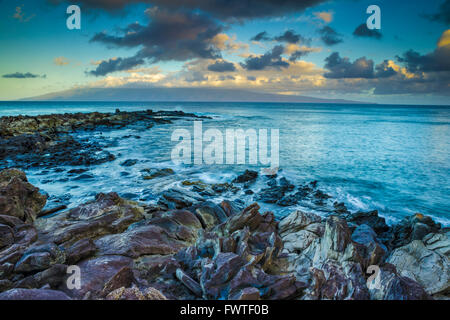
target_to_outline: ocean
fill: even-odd
[[[424,106],[262,103],[224,103],[104,102],[0,102],[0,116],[15,115],[33,115],[71,112],[113,112],[117,109],[131,111],[149,109],[156,110],[179,110],[213,117],[203,121],[203,129],[216,128],[223,132],[227,129],[279,129],[279,156],[280,174],[296,184],[317,180],[320,188],[347,205],[350,211],[360,211],[377,210],[391,223],[418,212],[431,216],[446,226],[450,226],[450,106]],[[182,128],[192,131],[193,121],[180,120],[170,125],[158,125],[150,129],[132,127],[102,132],[80,132],[76,134],[90,139],[110,142],[108,150],[118,157],[115,161],[88,168],[95,180],[83,181],[61,177],[61,173],[50,170],[34,169],[26,171],[31,183],[50,195],[50,199],[65,198],[71,207],[91,199],[96,193],[114,191],[127,197],[155,201],[158,193],[187,179],[208,182],[228,182],[246,169],[258,169],[259,165],[194,165],[174,164],[171,159],[171,152],[177,143],[170,140],[173,130]],[[143,180],[141,171],[147,168],[172,168],[176,175],[153,180]],[[273,210],[279,218],[296,209],[321,211],[306,203],[302,203],[294,207],[282,208],[263,204],[263,209]],[[139,160],[135,166],[125,168],[120,164],[129,159]],[[248,204],[254,202],[251,196],[238,194]],[[264,188],[262,179],[254,188]]]

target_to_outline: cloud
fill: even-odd
[[[288,30],[284,32],[284,33],[274,37],[269,36],[269,34],[265,31],[259,33],[252,38],[250,39],[253,41],[274,41],[283,42],[291,44],[296,44],[301,42],[306,43],[310,43],[311,40],[305,38],[293,30]]]
[[[382,63],[374,67],[374,63],[373,60],[363,57],[359,58],[352,62],[346,57],[342,58],[338,52],[333,52],[330,56],[325,59],[326,63],[324,67],[330,71],[324,74],[324,77],[331,79],[341,79],[345,78],[349,79],[354,78],[363,78],[367,79],[382,78],[387,78],[395,75],[397,72],[393,69],[388,60],[386,60]]]
[[[366,24],[364,23],[360,25],[354,30],[353,35],[357,37],[367,37],[371,38],[380,39],[382,38],[382,35],[378,30],[374,29],[372,30],[368,29]]]
[[[289,68],[289,63],[283,60],[281,56],[284,52],[285,48],[280,45],[276,45],[271,51],[267,52],[263,55],[259,56],[255,56],[253,55],[247,58],[244,63],[241,63],[241,66],[247,70],[263,70],[267,68],[274,68],[278,69],[283,68]]]
[[[342,39],[340,34],[338,33],[332,28],[328,26],[325,26],[317,31],[321,34],[321,38],[324,43],[329,46],[335,45],[344,41]]]
[[[15,9],[15,14],[14,12],[13,18],[21,22],[25,23],[29,21],[36,16],[35,15],[35,14],[30,15],[26,15],[23,11],[24,4],[20,6],[17,6]]]
[[[98,65],[96,69],[88,72],[87,73],[91,75],[98,76],[104,76],[110,73],[118,71],[123,71],[128,70],[145,63],[143,59],[138,56],[126,58],[112,58],[108,60],[102,62]]]
[[[305,42],[306,40],[301,35],[296,33],[292,30],[287,30],[286,32],[278,36],[274,37],[274,40],[281,42],[291,43],[292,44],[299,43],[300,41]]]
[[[432,21],[434,21],[441,22],[446,24],[450,24],[450,0],[446,0],[440,5],[438,13],[433,14],[429,15],[425,15],[425,17]]]
[[[222,20],[239,20],[279,16],[299,12],[322,3],[327,2],[327,0],[284,0],[281,2],[277,0],[200,0],[133,0],[71,0],[73,3],[85,5],[89,7],[104,9],[110,11],[117,11],[124,8],[127,5],[135,3],[146,3],[155,5],[161,8],[169,9],[171,11],[176,11],[180,9],[194,11],[201,11]],[[59,3],[64,0],[50,0],[54,3]]]
[[[450,71],[450,29],[443,32],[435,50],[427,54],[423,55],[411,49],[400,56],[397,56],[397,60],[405,65],[408,71],[415,73],[420,72],[439,72]]]
[[[255,41],[270,41],[271,39],[266,31],[264,31],[259,33],[250,39],[250,40]]]
[[[313,15],[320,19],[324,22],[326,23],[330,23],[333,19],[333,12],[314,12]]]
[[[170,12],[157,8],[147,9],[146,12],[150,20],[148,25],[142,25],[138,23],[131,24],[123,30],[124,34],[120,36],[109,35],[106,33],[98,33],[91,40],[91,42],[99,42],[108,45],[113,45],[118,47],[141,48],[135,56],[129,58],[125,58],[120,60],[123,64],[116,61],[109,61],[109,65],[114,66],[110,71],[108,67],[99,72],[102,65],[101,63],[91,74],[105,75],[105,72],[120,71],[141,64],[146,60],[151,63],[174,60],[177,61],[184,61],[196,58],[213,59],[221,58],[220,50],[214,45],[214,40],[217,35],[221,33],[223,27],[210,17],[204,14],[188,12]],[[129,66],[130,63],[134,63],[134,66]]]
[[[33,74],[29,72],[25,73],[18,72],[14,72],[16,73],[6,74],[1,77],[6,78],[22,79],[41,78],[46,78],[46,74],[42,75]]]
[[[210,71],[217,72],[232,72],[236,70],[235,64],[230,62],[224,61],[217,61],[213,64],[209,65],[207,69]]]
[[[224,51],[230,52],[230,53],[249,49],[249,45],[246,43],[240,42],[236,42],[236,36],[234,35],[231,37],[224,33],[218,33],[212,40],[212,44],[218,49]]]
[[[54,60],[54,64],[58,66],[64,66],[69,64],[71,62],[68,59],[62,56],[60,57],[56,57]]]

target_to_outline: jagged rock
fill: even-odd
[[[388,251],[386,247],[377,240],[377,236],[374,230],[366,224],[362,224],[355,229],[352,234],[352,240],[360,245],[359,246],[355,246],[364,262],[363,265],[364,269],[371,265],[379,265],[383,260]]]
[[[0,300],[71,300],[69,296],[68,296],[63,292],[54,290],[42,289],[11,289],[0,294]]]
[[[386,264],[380,267],[379,278],[374,284],[369,286],[370,296],[372,300],[427,300],[431,298],[419,284],[410,278],[399,276],[394,265]]]
[[[15,169],[7,169],[0,172],[0,212],[4,215],[8,215],[16,217],[25,222],[33,222],[38,214],[46,204],[47,197],[39,193],[39,189],[30,184],[22,171]]]
[[[403,246],[409,243],[414,240],[422,240],[427,234],[432,233],[437,233],[441,230],[441,225],[434,222],[431,217],[423,215],[418,213],[412,216],[404,218],[400,223],[394,226],[393,231],[395,235],[394,247],[398,247]]]
[[[448,291],[450,287],[450,278],[449,257],[442,254],[442,250],[439,250],[439,246],[433,245],[431,242],[429,248],[420,240],[415,240],[407,245],[394,250],[386,261],[395,266],[397,270],[401,275],[412,279],[422,285],[429,294],[435,294]]]
[[[184,285],[194,294],[199,297],[203,296],[202,295],[202,289],[199,283],[194,280],[190,277],[184,272],[180,269],[176,269],[176,276],[179,281]]]

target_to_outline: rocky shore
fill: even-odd
[[[105,150],[105,145],[82,139],[72,133],[135,126],[146,128],[184,118],[191,119],[202,118],[193,114],[159,111],[120,112],[111,113],[66,114],[31,117],[25,116],[0,118],[0,178],[0,299],[109,299],[113,300],[210,299],[256,300],[261,299],[338,300],[350,299],[399,300],[447,299],[450,295],[450,230],[434,222],[432,218],[418,213],[391,227],[377,212],[352,212],[318,187],[317,181],[297,186],[281,175],[259,176],[258,172],[248,170],[227,182],[211,184],[197,179],[179,181],[178,186],[167,189],[157,195],[157,202],[131,201],[113,193],[98,193],[94,199],[70,209],[63,206],[47,209],[49,196],[28,182],[24,169],[28,168],[53,169],[63,166],[89,166],[114,160],[114,155]],[[262,210],[258,204],[265,203],[288,209],[303,199],[326,209],[327,215],[320,216],[312,212],[293,210],[280,221],[273,213]],[[143,180],[155,180],[177,174],[172,168],[152,169],[143,171]],[[81,288],[68,286],[74,265],[80,272]],[[247,200],[217,200],[232,195],[245,195]],[[131,159],[121,163],[122,167],[131,167],[137,162]],[[263,182],[264,188],[255,188],[256,181]]]
[[[72,133],[84,131],[105,130],[116,129],[133,126],[138,126],[146,130],[157,124],[169,124],[178,119],[201,119],[208,118],[180,111],[160,111],[154,112],[150,110],[130,112],[123,112],[117,109],[115,113],[104,113],[94,112],[90,113],[60,114],[33,116],[12,116],[0,117],[0,169],[12,166],[22,168],[52,168],[63,165],[80,166],[96,165],[114,160],[115,156],[104,149],[108,145],[104,143],[94,143],[88,139],[76,139]]]
[[[67,211],[46,216],[39,216],[47,198],[30,184],[22,171],[14,169],[0,171],[0,299],[285,299],[309,300],[314,299],[448,299],[450,283],[449,259],[450,249],[449,231],[425,216],[417,214],[392,227],[375,212],[360,212],[352,214],[343,209],[325,218],[308,212],[294,211],[278,222],[272,212],[261,212],[257,203],[244,207],[240,201],[224,201],[217,203],[205,198],[205,191],[218,186],[193,184],[191,192],[184,189],[168,190],[162,195],[158,204],[152,205],[123,199],[114,193],[99,193],[94,200]],[[80,289],[68,289],[68,267],[74,265],[80,267],[81,285]],[[240,189],[258,174],[248,171],[228,184]],[[379,283],[374,286],[368,283],[368,266],[379,266]],[[268,187],[286,183],[285,178],[266,177]],[[310,184],[310,193],[320,198],[320,191]],[[305,187],[287,185],[295,192],[305,191]]]

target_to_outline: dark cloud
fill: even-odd
[[[318,31],[321,36],[322,41],[327,45],[330,46],[343,42],[342,36],[338,33],[332,28],[328,26],[324,26],[323,28],[318,30]]]
[[[296,34],[293,30],[289,30],[287,31],[281,35],[274,37],[274,40],[281,42],[284,42],[293,44],[298,43],[301,41],[305,41],[305,40],[300,34]]]
[[[289,62],[283,61],[281,56],[284,51],[284,47],[280,45],[276,46],[270,51],[261,56],[251,56],[246,59],[244,63],[241,63],[242,67],[248,70],[263,70],[267,68],[277,68],[275,69],[285,68],[289,67]]]
[[[353,35],[357,37],[367,37],[371,38],[380,39],[382,38],[382,35],[378,30],[374,29],[372,30],[368,29],[366,24],[364,23],[360,25],[354,30]]]
[[[256,41],[268,41],[272,39],[269,37],[267,32],[266,31],[262,31],[264,32],[261,32],[256,35],[252,38],[249,40]]]
[[[278,36],[272,37],[265,31],[259,33],[250,40],[257,41],[270,41],[274,40],[275,41],[288,43],[295,44],[301,42],[306,43],[310,43],[311,40],[305,38],[293,30],[287,30],[282,34]]]
[[[446,24],[450,24],[450,0],[446,0],[440,5],[438,13],[433,14],[429,15],[425,15],[425,17],[432,21],[436,21],[445,23]]]
[[[33,74],[29,72],[25,73],[17,72],[15,73],[2,75],[4,76],[1,77],[6,78],[22,79],[39,78],[46,78],[46,74],[42,75]]]
[[[309,54],[311,52],[307,50],[298,50],[294,52],[293,52],[289,58],[289,59],[291,62],[295,62],[296,61],[302,57],[303,57]]]
[[[127,4],[144,3],[152,4],[162,8],[166,8],[170,10],[177,10],[181,9],[194,10],[199,10],[214,16],[214,17],[225,20],[230,19],[249,19],[284,15],[302,11],[306,9],[328,1],[329,0],[235,0],[69,0],[69,2],[95,8],[99,8],[111,11],[123,9]],[[52,2],[59,3],[64,0],[50,0]]]
[[[435,72],[450,71],[450,44],[445,46],[439,47],[432,52],[427,54],[423,55],[413,50],[412,49],[406,52],[401,56],[397,56],[397,60],[405,65],[408,70],[409,71],[414,73],[419,72]]]
[[[142,64],[144,59],[151,63],[173,60],[178,61],[185,61],[197,58],[215,59],[221,57],[220,51],[212,44],[212,39],[223,30],[222,26],[208,16],[203,14],[188,12],[170,12],[156,8],[146,10],[150,20],[148,25],[142,25],[138,23],[130,24],[127,28],[123,29],[123,35],[119,36],[102,33],[97,34],[90,40],[93,42],[99,42],[107,45],[120,47],[141,48],[134,57],[122,59],[119,63],[113,61],[109,61],[110,66],[116,66],[110,70],[119,71],[134,63]],[[105,75],[104,71],[98,70],[103,66],[99,65],[97,70],[90,73],[94,74]],[[109,69],[105,67],[105,72]]]
[[[388,64],[387,60],[378,65],[374,68],[374,64],[373,60],[362,57],[357,59],[352,63],[348,57],[340,57],[339,52],[335,52],[325,59],[326,63],[324,67],[330,71],[324,74],[324,77],[332,79],[355,78],[375,79],[373,78],[386,78],[394,76],[396,73]]]
[[[108,59],[110,60],[103,61],[99,64],[95,70],[89,72],[87,73],[96,76],[103,76],[113,72],[127,70],[131,69],[146,62],[138,56],[133,56],[135,57],[124,58]]]
[[[214,61],[216,62],[210,65],[209,65],[207,69],[210,71],[217,72],[232,72],[236,70],[236,68],[234,64],[230,62],[224,61]]]

